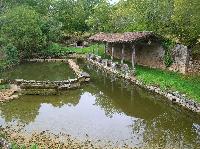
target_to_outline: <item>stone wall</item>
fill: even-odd
[[[76,63],[71,59],[31,59],[26,61],[37,62],[45,62],[43,61],[52,62],[60,61],[64,62],[69,63],[69,65],[75,73],[76,74],[76,78],[67,80],[55,81],[45,81],[27,80],[22,79],[8,80],[0,79],[0,84],[7,83],[11,84],[15,84],[20,87],[20,93],[28,95],[53,95],[57,94],[61,91],[64,90],[75,89],[80,87],[82,83],[90,81],[90,75],[87,73],[82,71]],[[4,100],[3,98],[2,101]],[[1,102],[1,98],[0,100]]]
[[[166,68],[164,64],[164,59],[165,51],[159,42],[152,41],[149,45],[147,42],[140,42],[135,44],[135,63],[139,65],[146,66],[153,68],[157,68],[166,69]],[[190,54],[189,50],[186,46],[178,44],[172,50],[172,54],[173,62],[172,66],[168,68],[168,70],[178,72],[185,74],[188,72],[199,73],[200,67],[200,61],[196,61],[194,60],[189,62],[190,58]],[[114,57],[120,59],[121,59],[122,55],[122,44],[112,44],[114,45],[109,44],[107,50],[109,55],[111,55],[112,51],[112,45],[114,48]],[[125,55],[125,60],[131,62],[132,54],[132,49],[131,44],[125,44],[125,51],[124,49]]]
[[[124,72],[120,70],[122,69],[116,69],[116,67],[112,67],[117,65],[116,63],[111,61],[111,65],[108,65],[108,63],[104,63],[105,60],[100,60],[98,56],[93,56],[93,55],[87,57],[87,62],[95,66],[96,68],[93,69],[101,69],[111,75],[119,78],[123,78],[123,79],[140,86],[148,90],[156,93],[165,97],[174,104],[176,104],[194,112],[200,114],[200,104],[193,99],[190,99],[186,97],[186,96],[176,91],[175,92],[170,90],[164,90],[156,86],[148,85],[137,79],[137,75],[136,77],[131,74],[129,70],[128,73],[122,73]]]
[[[185,74],[188,72],[189,62],[190,55],[189,50],[186,46],[178,44],[177,44],[173,50],[172,48],[172,54],[173,62],[172,66],[170,66],[169,70],[182,73]]]
[[[200,60],[196,59],[192,59],[192,57],[189,62],[188,73],[193,74],[198,74],[199,76],[200,72]]]

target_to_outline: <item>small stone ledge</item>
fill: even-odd
[[[81,70],[77,64],[71,59],[68,60],[68,61],[70,68],[74,71],[80,82],[86,82],[90,81],[90,75],[87,73]]]
[[[70,67],[71,67],[72,71],[74,71],[76,75],[76,78],[72,79],[65,80],[59,81],[46,81],[26,80],[22,79],[8,80],[0,79],[0,84],[7,83],[11,83],[18,87],[21,94],[32,95],[54,95],[59,93],[59,91],[66,90],[75,89],[80,87],[81,85],[81,83],[90,81],[90,75],[87,73],[82,71],[76,63],[71,59],[67,60],[68,59],[31,59],[27,61],[34,62],[45,62],[43,61],[52,62],[58,62],[56,61],[64,62],[68,62]],[[15,98],[18,98],[18,95],[12,95],[15,93],[14,92],[10,93],[8,97],[2,96],[2,99],[0,93],[0,103],[1,101],[3,102],[11,100]]]
[[[166,97],[167,99],[173,103],[177,104],[189,110],[200,114],[200,104],[193,100],[194,99],[189,99],[187,98],[183,95],[177,92],[169,91],[164,91],[162,90],[158,87],[147,85],[146,85],[142,82],[138,80],[129,72],[124,72],[119,71],[115,68],[113,68],[112,65],[113,65],[117,65],[113,63],[115,62],[111,62],[112,64],[111,66],[104,62],[107,61],[109,60],[104,60],[97,56],[95,58],[94,54],[93,57],[87,57],[87,62],[108,73],[116,76],[116,77],[125,79],[135,84],[148,90],[156,93]]]
[[[67,59],[27,59],[23,61],[34,62],[67,62]]]

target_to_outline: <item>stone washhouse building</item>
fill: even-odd
[[[165,49],[162,46],[162,37],[153,33],[154,32],[127,32],[125,33],[99,33],[94,35],[89,38],[89,41],[94,42],[100,43],[104,43],[105,45],[105,53],[111,56],[112,60],[114,58],[121,59],[121,64],[125,61],[130,61],[132,64],[134,70],[135,63],[136,64],[153,68],[159,68],[164,69],[166,68],[164,62]],[[187,47],[186,47],[182,45],[177,45],[172,51],[173,54],[172,57],[174,61],[171,67],[167,69],[174,71],[177,71],[181,73],[186,73],[188,64],[189,54]]]

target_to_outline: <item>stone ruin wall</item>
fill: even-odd
[[[150,45],[146,43],[141,44],[137,44],[135,45],[136,51],[136,64],[153,68],[156,68],[165,69],[164,60],[164,56],[165,52],[161,45],[159,43],[153,42]],[[200,60],[194,60],[191,58],[189,49],[185,46],[183,45],[177,44],[173,50],[172,48],[172,57],[174,62],[173,63],[168,69],[168,70],[176,72],[179,72],[183,74],[192,73],[196,74],[200,74]],[[124,49],[125,55],[125,60],[130,61],[131,63],[132,53],[131,44],[125,44],[125,51]],[[121,59],[122,44],[115,44],[114,47],[114,57],[120,59]],[[112,46],[110,43],[107,48],[107,51],[110,56],[112,52]]]
[[[186,74],[188,69],[189,63],[189,57],[190,57],[188,48],[187,47],[183,45],[178,44],[172,49],[172,53],[173,63],[169,68],[169,70],[182,73],[185,74]]]

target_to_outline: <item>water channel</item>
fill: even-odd
[[[114,78],[92,66],[80,63],[85,71],[87,71],[91,76],[91,82],[76,90],[71,90],[55,96],[21,96],[20,99],[8,103],[0,104],[0,126],[5,127],[9,125],[10,126],[17,129],[18,124],[22,124],[23,128],[19,130],[21,131],[29,133],[45,131],[47,130],[55,134],[65,133],[84,141],[86,137],[91,140],[96,141],[100,140],[105,143],[110,142],[116,146],[120,146],[123,144],[127,144],[132,147],[136,147],[153,146],[157,144],[162,148],[200,148],[200,119],[191,113],[181,109],[174,105],[170,104],[162,97],[147,91],[137,86],[128,83],[122,80]],[[40,75],[37,77],[43,79],[47,76],[53,75],[57,76],[58,71],[51,73],[39,70]],[[35,79],[35,74],[31,70],[34,69],[31,63],[29,68],[31,69],[24,74],[30,73],[29,78]],[[64,70],[55,66],[56,70]],[[16,73],[11,77],[16,77]]]

